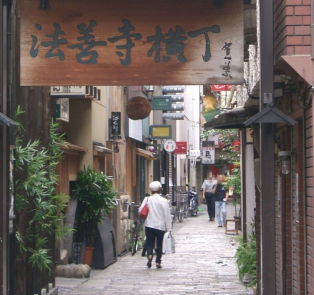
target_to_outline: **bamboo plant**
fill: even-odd
[[[94,247],[97,230],[97,225],[103,220],[104,220],[112,208],[116,207],[116,193],[112,187],[112,184],[108,177],[101,172],[98,172],[89,166],[78,172],[76,185],[73,191],[73,198],[78,201],[76,215],[76,224],[77,234],[76,238],[77,242],[85,242],[85,245],[89,247]]]

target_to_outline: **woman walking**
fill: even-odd
[[[163,237],[165,232],[171,230],[171,217],[169,208],[168,201],[159,194],[162,192],[162,184],[158,181],[154,181],[150,183],[149,187],[152,193],[152,195],[144,201],[139,209],[140,213],[147,202],[149,211],[149,212],[144,224],[145,226],[146,239],[147,249],[147,259],[148,257],[147,267],[151,268],[152,264],[155,241],[157,241],[156,256],[156,268],[162,268],[161,264],[162,250]]]

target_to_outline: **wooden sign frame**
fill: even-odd
[[[95,0],[50,0],[50,8],[44,12],[38,8],[38,0],[21,0],[21,31],[20,35],[21,77],[21,86],[104,85],[160,85],[243,84],[243,0],[161,0],[157,1],[137,0],[117,0],[113,1]]]

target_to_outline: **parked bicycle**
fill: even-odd
[[[183,194],[185,195],[181,195],[181,199],[178,212],[178,220],[179,222],[183,222],[183,218],[187,218],[188,214],[188,209],[187,194]]]
[[[140,238],[139,232],[140,230],[139,208],[139,207],[137,204],[136,206],[134,202],[130,203],[132,204],[125,202],[124,204],[129,208],[128,212],[129,216],[128,217],[133,220],[133,224],[131,226],[132,229],[129,230],[130,233],[131,231],[130,245],[131,243],[131,252],[132,256],[137,252],[138,248],[138,242]]]
[[[172,201],[172,196],[170,194],[166,194],[164,197],[168,200],[169,208],[171,216],[171,224],[173,228],[173,224],[176,220],[176,206],[173,206]]]
[[[191,216],[197,216],[198,210],[198,197],[196,192],[190,189],[189,189],[188,193],[189,205],[188,212],[189,212]],[[190,187],[187,184],[188,188]]]

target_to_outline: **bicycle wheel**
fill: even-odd
[[[187,201],[186,203],[185,201],[184,208],[184,218],[187,218],[188,216],[188,211],[189,213],[188,206]]]
[[[138,235],[139,228],[139,224],[137,221],[133,230],[132,237],[132,246],[131,250],[132,256],[137,252],[138,246],[138,240],[139,236]]]
[[[136,235],[133,240],[132,249],[132,256],[137,252],[138,246],[138,242],[137,244],[138,239],[138,235]]]
[[[183,211],[182,204],[178,213],[178,221],[181,223],[183,220]]]

